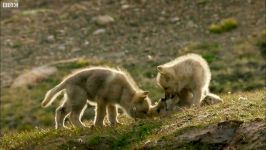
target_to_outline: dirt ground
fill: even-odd
[[[53,61],[83,57],[90,59],[99,59],[115,66],[122,66],[129,70],[132,74],[148,80],[154,80],[156,73],[156,66],[166,62],[186,53],[191,52],[202,54],[209,61],[213,74],[213,79],[211,89],[219,92],[237,90],[249,90],[262,87],[264,85],[262,76],[265,69],[264,62],[259,49],[256,45],[256,41],[265,27],[265,2],[261,0],[200,0],[194,1],[180,0],[176,1],[162,0],[122,0],[118,1],[112,0],[64,0],[53,1],[51,0],[42,0],[33,2],[30,0],[26,0],[19,3],[19,9],[1,9],[1,87],[8,87],[16,77],[24,71],[33,67],[49,63]],[[219,34],[210,33],[208,29],[212,23],[216,23],[225,18],[235,18],[238,24],[236,29],[232,31]],[[114,22],[107,25],[99,25],[94,22],[94,18],[100,15],[108,15],[114,17]],[[99,34],[92,34],[99,29],[104,31]]]

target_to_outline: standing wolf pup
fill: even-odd
[[[81,122],[81,118],[86,107],[87,102],[96,104],[94,126],[103,126],[103,121],[107,110],[107,117],[112,126],[118,124],[117,117],[117,106],[122,108],[128,115],[134,118],[142,118],[146,117],[150,108],[151,103],[147,91],[140,90],[134,81],[128,73],[124,71],[114,69],[102,67],[94,67],[85,69],[75,73],[69,76],[56,86],[52,89],[47,92],[43,101],[42,102],[42,106],[45,107],[49,106],[55,99],[60,93],[65,93],[65,97],[61,105],[56,110],[55,118],[56,128],[64,127],[64,119],[69,115],[70,120],[74,126],[81,127],[85,125]]]
[[[177,101],[180,106],[190,106],[195,105],[199,106],[204,98],[209,98],[206,100],[211,101],[206,103],[213,103],[222,102],[223,100],[218,96],[209,92],[209,86],[211,78],[211,73],[208,64],[200,55],[194,54],[186,54],[188,55],[181,56],[174,60],[165,64],[161,65],[157,67],[158,71],[157,79],[157,83],[164,89],[165,93],[165,97],[164,101],[171,99]]]

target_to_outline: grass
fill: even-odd
[[[221,33],[230,31],[236,28],[237,28],[238,24],[236,20],[237,19],[231,18],[226,18],[228,19],[224,19],[219,22],[220,23],[215,24],[211,24],[209,27],[209,31],[212,33]]]
[[[266,54],[266,30],[264,29],[258,36],[256,44],[260,49],[261,53],[265,58]]]
[[[32,87],[16,89],[16,94],[13,94],[15,89],[5,88],[1,90],[1,119],[0,124],[2,132],[4,133],[9,130],[16,130],[18,131],[29,130],[38,126],[42,127],[53,126],[52,120],[54,111],[59,101],[56,101],[54,105],[46,109],[40,108],[40,104],[46,91],[60,82],[62,78],[70,73],[74,70],[89,66],[99,65],[118,66],[107,62],[93,60],[84,58],[82,58],[73,62],[61,63],[56,64],[59,70],[56,74],[49,78]],[[181,50],[182,53],[179,54],[192,52],[200,54],[209,62],[212,73],[212,78],[210,86],[211,91],[215,93],[220,92],[231,92],[243,90],[252,90],[264,87],[264,76],[263,71],[258,70],[264,64],[260,54],[256,53],[250,45],[249,43],[241,42],[235,46],[234,55],[242,56],[234,61],[230,61],[231,57],[221,57],[219,53],[223,52],[223,47],[221,44],[204,41],[205,42],[190,43],[192,44],[187,45],[186,50]],[[156,101],[163,96],[163,92],[161,88],[156,85],[156,72],[157,74],[156,66],[164,62],[151,61],[147,64],[145,63],[139,66],[126,64],[120,67],[125,68],[133,77],[139,86],[144,90],[150,91],[150,98],[154,101]],[[86,118],[93,118],[92,110],[85,113]],[[24,114],[33,114],[28,117],[24,117]],[[230,62],[230,64],[226,64],[223,62]]]
[[[73,148],[84,149],[90,147],[94,149],[104,148],[111,149],[131,149],[143,146],[148,141],[164,140],[171,142],[171,137],[176,135],[181,134],[194,128],[200,128],[215,123],[226,120],[238,120],[246,122],[255,118],[259,118],[264,119],[265,102],[263,100],[265,94],[265,90],[258,90],[251,92],[243,92],[221,95],[225,103],[197,108],[187,108],[179,112],[174,112],[168,116],[154,119],[140,120],[135,122],[129,119],[124,116],[120,116],[120,120],[125,124],[114,128],[107,127],[103,129],[75,128],[69,130],[65,129],[60,130],[56,130],[49,128],[38,128],[20,132],[11,132],[3,136],[0,141],[2,148],[7,149],[46,149],[50,148],[57,149],[75,149]],[[85,123],[90,126],[92,122],[87,120]],[[51,122],[54,122],[51,117]]]
[[[28,16],[35,15],[39,13],[45,13],[50,11],[52,10],[46,9],[34,9],[32,10],[26,10],[21,12],[21,15]]]

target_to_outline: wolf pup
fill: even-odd
[[[216,102],[222,102],[223,100],[218,96],[209,92],[209,86],[211,78],[211,73],[208,64],[200,55],[194,54],[186,54],[188,55],[181,56],[174,60],[165,64],[161,65],[157,67],[158,71],[157,79],[157,83],[164,89],[165,93],[165,99],[177,99],[180,106],[190,106],[194,105],[199,106],[204,98],[208,95],[208,100],[212,100]],[[210,103],[212,102],[207,102]]]
[[[83,127],[85,125],[81,122],[81,118],[85,109],[87,105],[87,101],[96,105],[95,114],[94,126],[103,126],[103,121],[107,110],[107,117],[112,126],[118,124],[117,117],[117,107],[122,108],[130,117],[135,118],[143,118],[147,117],[151,102],[148,96],[148,92],[140,89],[136,84],[130,75],[125,71],[118,69],[114,69],[102,67],[91,67],[93,68],[84,69],[72,74],[66,78],[60,83],[46,93],[44,100],[42,102],[42,107],[46,107],[50,105],[56,98],[56,97],[62,93],[64,93],[64,99],[61,104],[56,110],[55,114],[55,118],[56,128],[65,127],[64,122],[65,118],[69,115],[70,122],[75,126],[79,127]]]

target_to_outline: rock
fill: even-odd
[[[53,35],[49,35],[46,40],[48,40],[46,41],[51,43],[55,41],[55,37]]]
[[[63,44],[62,44],[58,46],[58,49],[62,51],[64,51],[66,48],[67,47]]]
[[[114,20],[111,16],[105,15],[101,16],[99,16],[92,19],[96,22],[96,24],[104,26],[109,24],[113,22],[114,22]]]
[[[94,31],[93,34],[94,35],[96,35],[101,34],[106,32],[106,30],[104,29],[98,29]]]
[[[12,76],[9,74],[5,72],[1,72],[0,74],[1,84],[1,88],[8,87],[12,84],[13,80]]]
[[[265,142],[266,138],[265,136],[266,132],[266,124],[264,120],[259,118],[254,119],[248,122],[244,122],[236,120],[231,120],[225,121],[215,124],[210,125],[206,127],[201,128],[195,127],[191,127],[180,134],[174,134],[169,138],[166,139],[162,138],[158,140],[145,143],[141,149],[164,149],[166,146],[170,149],[184,149],[188,145],[192,146],[192,148],[197,149],[239,149],[261,149],[265,148],[266,144]]]
[[[125,4],[121,6],[122,10],[126,10],[126,9],[130,8],[130,5]]]
[[[57,68],[52,66],[48,66],[44,65],[46,66],[42,66],[34,68],[31,70],[22,74],[16,78],[11,86],[13,88],[29,86],[33,86],[34,85],[38,82],[47,78],[48,78],[48,76],[55,74],[57,72]]]
[[[153,57],[150,55],[147,56],[148,60],[153,60]]]
[[[199,26],[196,24],[192,21],[188,21],[187,26],[190,28],[197,28]]]
[[[264,120],[259,118],[257,118],[252,121],[247,123],[244,123],[237,131],[234,138],[232,140],[228,146],[227,149],[241,149],[245,147],[245,149],[264,149],[266,146],[266,125]]]
[[[179,21],[181,19],[179,17],[175,17],[170,19],[171,21],[171,22],[175,23]]]
[[[84,44],[84,46],[87,46],[91,43],[89,41],[85,41]]]

